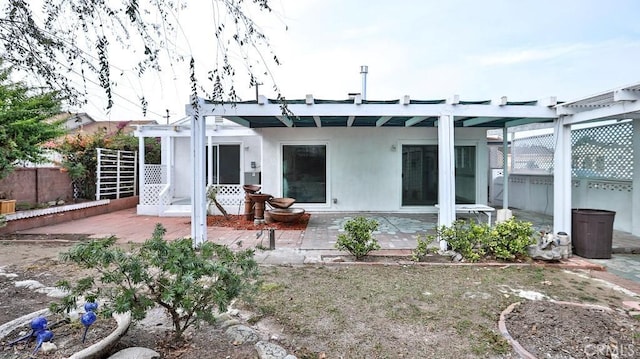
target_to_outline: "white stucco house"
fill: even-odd
[[[206,239],[205,191],[208,185],[219,185],[225,198],[224,205],[232,213],[239,213],[244,196],[242,184],[259,183],[263,192],[278,197],[292,197],[297,199],[296,205],[310,211],[352,212],[359,211],[439,213],[439,224],[451,224],[456,218],[456,204],[487,205],[489,161],[486,129],[500,129],[506,134],[508,128],[530,123],[548,123],[555,126],[556,142],[554,157],[554,231],[571,232],[571,124],[617,118],[640,118],[640,83],[570,102],[559,103],[553,98],[537,101],[513,102],[504,97],[494,101],[465,101],[456,96],[446,100],[413,100],[409,96],[389,101],[367,101],[358,96],[344,101],[319,100],[310,95],[300,100],[288,100],[285,112],[279,102],[261,96],[256,100],[233,104],[220,104],[200,99],[197,111],[190,106],[186,107],[189,118],[180,123],[162,126],[140,126],[136,134],[140,137],[162,137],[164,163],[153,168],[141,163],[141,198],[137,213],[165,215],[182,214],[192,216],[192,234],[196,242]],[[638,120],[634,120],[635,150],[639,149]],[[631,210],[640,218],[640,198],[635,190],[636,205]],[[503,207],[508,208],[508,189],[505,181]],[[639,175],[634,175],[634,184],[637,189]],[[235,172],[224,180],[226,171]],[[638,223],[633,223],[634,229],[639,234]]]

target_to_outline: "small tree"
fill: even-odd
[[[214,310],[224,311],[233,299],[254,288],[254,280],[258,274],[257,264],[253,258],[254,252],[249,249],[235,253],[225,246],[207,242],[194,250],[192,240],[187,238],[168,242],[162,238],[167,231],[158,223],[151,239],[146,240],[142,247],[129,253],[114,245],[117,238],[113,237],[78,244],[62,255],[63,259],[77,264],[84,268],[96,271],[98,276],[89,276],[80,280],[73,286],[67,281],[62,281],[57,284],[72,293],[64,298],[61,305],[54,304],[52,309],[56,311],[72,309],[80,294],[89,300],[94,300],[99,297],[108,299],[103,307],[107,312],[131,312],[134,319],[139,320],[145,317],[147,310],[156,304],[166,310],[171,318],[175,332],[174,339],[178,342],[186,329],[194,325],[198,325],[200,320],[214,322]],[[96,279],[102,284],[98,287],[94,286]]]
[[[10,80],[11,69],[0,69],[0,179],[5,178],[15,167],[18,161],[27,161],[37,163],[45,160],[44,155],[46,149],[42,147],[43,143],[57,137],[63,133],[60,122],[49,123],[44,120],[60,112],[60,102],[55,92],[48,92],[30,88],[21,83],[15,83]]]
[[[366,256],[371,251],[380,249],[380,246],[378,242],[372,235],[373,232],[378,229],[379,223],[374,219],[368,219],[360,216],[346,221],[344,228],[346,233],[339,234],[335,247],[340,250],[345,250],[355,256],[356,260],[360,260]]]

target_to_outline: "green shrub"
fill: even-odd
[[[510,261],[527,255],[527,247],[536,242],[532,236],[534,232],[531,222],[525,222],[512,218],[498,224],[493,229],[487,224],[479,224],[472,221],[457,220],[450,226],[442,226],[436,229],[436,235],[427,237],[431,241],[436,239],[444,240],[448,243],[452,250],[459,253],[468,261],[475,262],[484,258],[493,258]],[[419,240],[415,252],[415,259],[423,251]]]
[[[508,260],[513,260],[519,257],[526,256],[528,247],[536,242],[533,237],[534,231],[532,227],[532,223],[518,220],[513,217],[508,220],[498,223],[493,229],[489,240],[486,244],[488,252],[499,259]]]
[[[446,240],[452,250],[458,252],[466,259],[474,263],[486,255],[484,244],[487,241],[490,234],[490,227],[485,223],[480,224],[470,221],[456,220],[451,227],[441,226],[437,231],[436,236],[441,240]]]
[[[428,235],[423,237],[418,235],[417,239],[417,243],[416,248],[412,250],[411,256],[411,260],[418,262],[422,260],[426,256],[430,254],[437,253],[439,249],[438,247],[430,247],[429,245],[436,240],[436,236],[432,235]]]
[[[68,281],[61,281],[57,285],[71,292],[59,305],[51,305],[55,312],[73,308],[79,296],[84,296],[89,301],[104,297],[106,313],[130,311],[135,321],[144,318],[148,309],[158,304],[169,313],[175,330],[174,340],[180,340],[185,330],[193,325],[198,325],[200,320],[214,322],[214,310],[224,311],[233,299],[255,288],[254,280],[258,276],[257,264],[253,258],[253,250],[246,250],[235,253],[225,246],[207,242],[195,249],[189,238],[164,241],[165,228],[158,224],[151,239],[129,253],[114,244],[117,238],[113,237],[78,244],[62,255],[62,259],[76,263],[83,268],[95,271],[95,275],[82,278],[73,287]],[[100,282],[100,286],[95,285],[96,280]]]
[[[349,219],[344,226],[345,233],[339,234],[335,247],[339,250],[344,250],[355,256],[356,260],[360,260],[366,256],[371,251],[380,249],[380,246],[378,242],[371,234],[378,229],[379,223],[374,219],[367,219],[360,216],[353,219]]]

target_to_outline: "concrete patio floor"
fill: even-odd
[[[320,262],[323,256],[331,256],[344,253],[334,249],[337,236],[346,220],[357,215],[361,215],[378,220],[380,224],[379,230],[375,235],[381,246],[381,250],[371,253],[386,256],[408,255],[416,245],[416,238],[427,234],[437,226],[437,214],[387,213],[312,213],[309,223],[306,230],[275,230],[276,250],[256,251],[256,260],[263,264],[284,264],[291,265]],[[157,223],[162,224],[167,231],[165,238],[172,239],[190,236],[190,217],[162,217],[137,215],[135,208],[114,212],[18,232],[22,234],[84,234],[93,238],[98,238],[113,235],[119,239],[119,243],[141,243],[150,237]],[[613,255],[611,259],[585,259],[575,256],[560,263],[551,263],[545,265],[576,269],[587,269],[590,275],[618,285],[640,295],[640,255],[632,253],[640,253],[640,238],[624,232],[614,231],[612,249]],[[219,227],[208,227],[208,240],[235,248],[269,247],[269,231],[251,230],[237,230]],[[536,230],[550,230],[552,226],[552,217],[537,213],[513,210],[515,218],[532,222]]]

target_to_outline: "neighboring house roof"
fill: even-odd
[[[67,132],[72,135],[81,134],[93,134],[99,131],[105,130],[107,133],[114,132],[121,129],[124,134],[132,134],[136,130],[135,126],[142,125],[156,124],[157,122],[153,120],[146,120],[142,121],[124,121],[120,122],[112,121],[97,121],[86,124]]]

